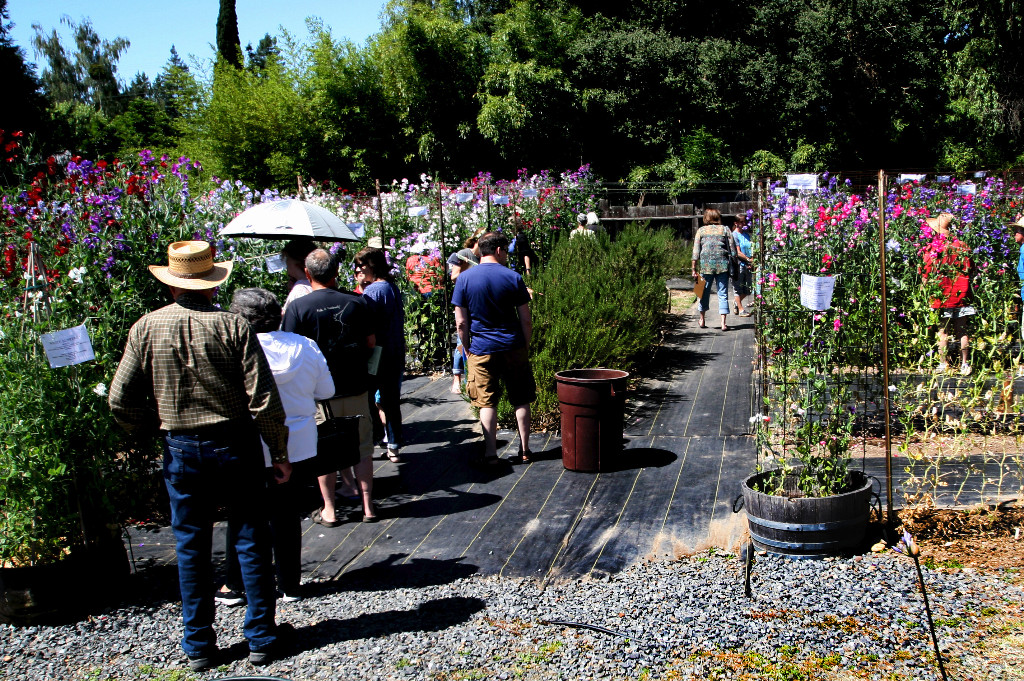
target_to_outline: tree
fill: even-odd
[[[385,28],[370,42],[370,57],[384,78],[384,88],[389,101],[394,102],[400,129],[395,132],[400,144],[406,149],[404,160],[434,170],[459,174],[470,172],[481,147],[487,145],[475,128],[478,107],[475,96],[486,63],[485,38],[472,30],[454,0],[420,3],[409,0],[392,0],[386,10]]]
[[[278,48],[276,38],[272,38],[269,34],[266,34],[259,42],[255,50],[252,47],[251,43],[246,46],[247,61],[247,65],[250,70],[257,73],[265,69],[268,59],[272,56],[280,56],[280,51]]]
[[[217,22],[216,40],[218,55],[234,68],[242,68],[241,49],[235,0],[220,0],[220,7]]]
[[[72,102],[91,104],[101,113],[109,116],[117,114],[124,105],[121,96],[121,85],[117,75],[117,62],[121,54],[131,44],[126,38],[118,37],[111,41],[101,39],[96,33],[89,19],[77,24],[66,15],[60,20],[72,30],[75,44],[75,53],[68,55],[55,29],[47,36],[39,24],[32,24],[35,31],[33,42],[37,54],[44,57],[48,63],[41,77],[44,92],[51,103]]]
[[[38,128],[44,101],[39,91],[40,83],[36,77],[34,68],[26,61],[24,51],[11,41],[9,34],[13,25],[8,22],[9,16],[6,0],[0,0],[0,87],[5,95],[5,105],[0,108],[0,130],[32,132]]]

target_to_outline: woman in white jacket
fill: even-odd
[[[318,401],[332,397],[336,390],[325,359],[315,341],[300,335],[279,330],[282,314],[281,306],[272,292],[257,288],[236,290],[229,310],[245,318],[255,331],[274,376],[286,416],[288,431],[288,453],[293,472],[288,482],[281,484],[270,483],[271,506],[270,515],[277,583],[282,600],[293,601],[298,599],[301,571],[301,540],[302,492],[316,478],[317,428],[314,418]],[[232,576],[238,575],[237,558],[229,549],[227,586],[218,593],[217,600],[223,603],[233,600],[241,604],[241,594],[232,588],[241,583]],[[264,443],[264,455],[267,468],[272,468],[269,451]],[[234,592],[234,599],[226,592]]]

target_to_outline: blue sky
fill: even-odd
[[[152,78],[159,74],[168,59],[172,43],[184,60],[190,63],[189,54],[204,60],[213,58],[219,0],[8,0],[7,6],[11,20],[15,25],[10,37],[23,49],[30,62],[39,63],[31,45],[33,23],[40,23],[47,33],[56,28],[63,37],[66,48],[71,46],[70,34],[60,22],[61,16],[68,15],[77,22],[86,17],[91,19],[98,36],[108,40],[118,36],[127,38],[132,44],[123,54],[118,65],[118,76],[128,82],[141,70]],[[305,18],[320,17],[336,39],[347,38],[361,45],[371,35],[379,31],[381,12],[386,0],[301,0],[295,3],[284,0],[236,0],[240,37],[243,48],[250,42],[254,47],[266,33],[277,35],[282,25],[300,39],[306,38]]]

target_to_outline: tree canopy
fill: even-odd
[[[306,37],[267,33],[257,46],[239,47],[234,0],[221,0],[217,49],[205,71],[192,72],[173,50],[165,70],[151,81],[138,75],[126,85],[115,69],[127,38],[99,39],[88,20],[73,27],[73,48],[38,27],[34,48],[41,59],[39,80],[52,123],[45,126],[50,147],[103,154],[125,153],[141,146],[185,152],[224,176],[279,186],[293,185],[297,174],[356,188],[370,187],[374,179],[425,171],[456,178],[484,169],[507,174],[522,166],[564,168],[587,162],[608,179],[667,180],[681,186],[709,179],[764,172],[873,168],[1000,169],[1024,163],[1024,70],[1021,63],[1022,3],[1014,0],[759,0],[389,0],[380,29],[364,46],[337,39],[318,21],[309,21]]]

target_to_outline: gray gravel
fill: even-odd
[[[199,675],[189,674],[179,647],[180,611],[178,603],[154,600],[113,609],[72,626],[20,628],[0,626],[0,676],[11,681],[54,679],[182,679],[264,674],[296,681],[310,679],[683,679],[734,678],[737,660],[746,663],[747,671],[785,667],[857,669],[879,678],[937,679],[912,562],[889,554],[823,561],[794,561],[759,555],[754,568],[753,599],[744,598],[741,560],[726,555],[702,555],[675,561],[643,563],[608,579],[541,585],[535,580],[476,576],[445,580],[420,578],[420,586],[381,589],[378,583],[350,581],[312,585],[323,594],[279,607],[279,619],[296,627],[293,655],[258,672],[248,664],[241,632],[242,609],[217,608],[219,643],[234,658],[219,669]],[[956,658],[971,649],[971,635],[980,619],[1020,608],[1024,593],[999,575],[967,571],[925,571],[935,616],[941,620],[940,645]],[[605,627],[610,633],[549,622],[558,620]],[[984,678],[1004,678],[998,664],[986,670]],[[779,676],[770,678],[821,678],[813,672],[808,676]]]

